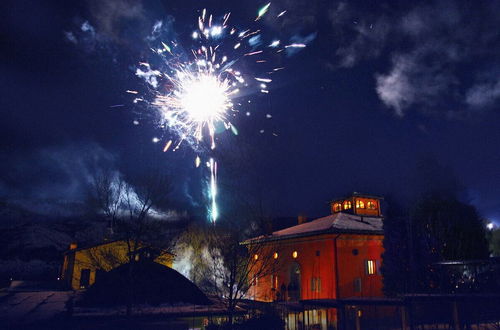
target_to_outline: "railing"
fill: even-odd
[[[408,295],[398,298],[368,298],[346,299],[305,300],[294,303],[277,303],[289,330],[310,329],[333,329],[344,330],[357,329],[402,329],[406,330],[423,329],[500,329],[500,295],[476,294],[478,295]]]

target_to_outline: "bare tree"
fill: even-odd
[[[279,259],[273,257],[277,246],[268,243],[264,244],[259,241],[250,241],[242,243],[248,237],[253,234],[244,230],[244,224],[229,224],[221,222],[214,224],[208,223],[196,223],[191,225],[179,238],[176,245],[176,253],[178,264],[185,265],[184,273],[204,291],[218,298],[228,311],[229,323],[233,323],[238,304],[244,299],[259,298],[251,295],[251,290],[258,280],[271,279],[271,275],[278,273],[281,266]]]
[[[128,281],[127,289],[129,298],[126,303],[128,316],[132,314],[134,291],[135,291],[134,274],[137,269],[137,264],[141,258],[142,252],[147,250],[148,256],[152,251],[156,260],[170,258],[172,254],[172,239],[168,224],[156,208],[167,207],[169,202],[171,186],[167,176],[158,170],[151,170],[145,175],[136,179],[132,185],[122,177],[110,171],[104,171],[95,175],[92,184],[93,200],[99,212],[104,215],[112,229],[112,239],[125,242],[127,251],[125,260],[121,257],[122,251],[114,253],[112,249],[93,251],[99,255],[91,255],[90,260],[96,260],[95,268],[103,268],[98,262],[113,265],[122,260],[129,264]]]
[[[93,176],[91,183],[91,191],[90,198],[93,202],[95,207],[101,212],[103,213],[108,222],[108,226],[112,232],[120,212],[124,199],[124,193],[126,186],[125,181],[116,173],[110,169],[104,169],[106,170],[96,171]]]
[[[239,228],[233,227],[225,228],[214,228],[213,233],[210,250],[212,257],[212,271],[214,290],[226,305],[229,317],[229,324],[233,324],[234,318],[238,303],[245,299],[252,298],[248,295],[252,285],[256,285],[258,281],[277,273],[281,265],[278,258],[274,258],[274,246],[271,244],[264,244],[258,241],[250,241],[244,244],[242,242],[244,238]]]

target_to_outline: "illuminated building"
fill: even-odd
[[[383,219],[380,207],[381,197],[356,194],[330,202],[332,215],[306,222],[301,216],[297,225],[246,241],[245,244],[260,244],[269,255],[280,261],[271,275],[254,281],[249,293],[254,300],[269,301],[293,301],[313,299],[337,299],[355,297],[377,297],[382,296],[381,256],[383,252]],[[259,259],[266,260],[265,256]]]
[[[120,240],[115,241],[111,241],[85,248],[78,248],[77,243],[72,243],[69,249],[65,254],[60,277],[65,283],[67,287],[75,290],[86,289],[99,279],[101,274],[129,262],[129,248],[126,241]],[[136,251],[135,259],[146,258],[153,260],[157,263],[164,265],[171,268],[173,261],[173,255],[166,253],[159,253],[150,249],[144,248],[137,248]]]

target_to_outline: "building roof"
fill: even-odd
[[[350,195],[334,199],[329,203],[337,201],[346,200],[355,197],[365,198],[374,199],[384,200],[384,197],[380,196],[372,195],[368,194],[364,194],[356,192],[354,192]]]
[[[324,217],[320,218],[301,224],[274,232],[270,235],[257,237],[244,242],[249,243],[253,241],[267,241],[278,240],[296,237],[310,236],[314,235],[332,233],[341,233],[368,234],[379,235],[383,234],[383,218],[379,217],[371,217],[355,215],[340,212]]]
[[[83,306],[103,306],[124,305],[130,297],[127,294],[126,288],[130,286],[128,280],[131,271],[134,282],[134,293],[133,298],[135,303],[156,305],[162,303],[187,303],[199,305],[208,305],[212,303],[200,289],[188,279],[174,269],[165,266],[148,260],[134,263],[134,267],[129,263],[120,266],[102,274],[101,278],[85,292],[80,303]]]
[[[119,242],[124,242],[125,244],[125,241],[120,239],[116,239],[112,240],[106,240],[102,242],[91,245],[80,246],[76,248],[72,249],[70,248],[65,251],[64,254],[74,253],[74,252],[92,249],[93,248],[97,248],[97,247],[106,245]]]
[[[78,247],[74,249],[69,249],[64,252],[65,255],[73,253],[80,251],[88,250],[106,245],[117,243],[121,243],[125,244],[127,243],[125,239],[116,239],[114,240],[109,240],[98,243],[97,244],[80,247]],[[153,249],[155,248],[150,247],[146,245],[147,246],[141,247],[139,246],[136,251],[139,252],[139,251],[143,251],[149,249]],[[157,250],[162,253],[166,253],[175,256],[173,253],[164,249],[163,249],[158,248],[154,250]],[[141,243],[140,241],[139,244]]]

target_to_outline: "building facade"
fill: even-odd
[[[65,286],[74,290],[86,289],[99,279],[101,274],[129,262],[129,247],[126,241],[121,240],[111,241],[89,247],[79,248],[76,243],[72,243],[69,249],[64,255],[63,266],[62,264],[60,279],[65,282]],[[171,268],[173,261],[173,255],[166,253],[160,253],[139,247],[136,251],[135,259],[144,258],[150,258],[159,263]]]
[[[327,299],[338,299],[356,297],[382,297],[381,256],[383,252],[383,218],[380,209],[380,197],[354,194],[346,198],[331,201],[331,215],[307,222],[299,218],[300,224],[274,232],[270,235],[258,237],[244,242],[250,246],[261,245],[261,250],[249,249],[253,251],[261,251],[262,256],[255,255],[250,256],[256,260],[276,260],[274,269],[260,278],[253,278],[249,294],[254,300],[269,301],[289,301]]]

